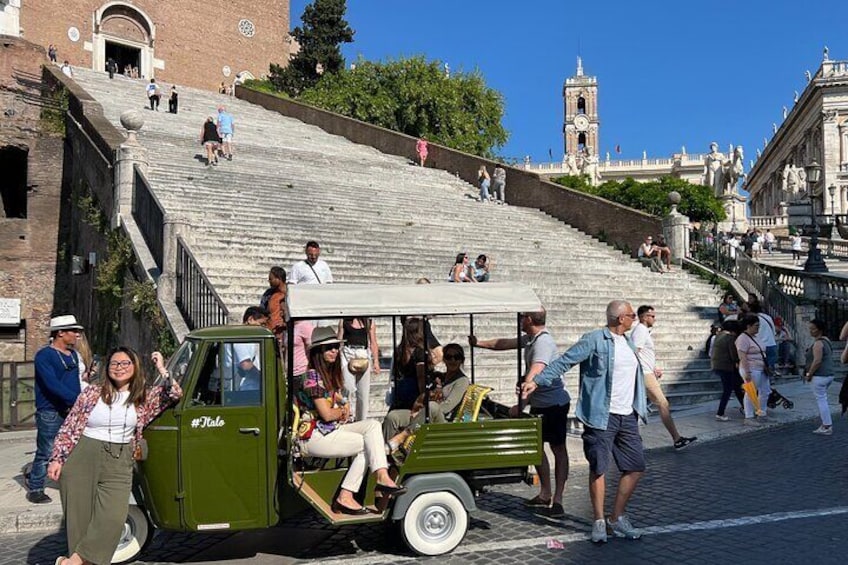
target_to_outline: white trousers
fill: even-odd
[[[365,420],[342,425],[340,428],[326,435],[321,434],[316,428],[308,441],[301,443],[302,455],[319,458],[354,457],[341,485],[343,489],[353,492],[358,492],[369,467],[372,472],[382,468],[388,468],[382,432],[380,424],[374,420]]]
[[[751,379],[757,390],[760,408],[765,417],[767,410],[767,403],[768,397],[771,391],[770,382],[769,378],[763,370],[750,370]],[[753,405],[746,393],[744,401],[745,418],[753,418],[755,414]]]
[[[823,426],[832,426],[832,421],[830,407],[828,401],[827,391],[833,380],[833,376],[813,376],[811,382],[813,389],[814,396],[816,400]]]
[[[370,382],[372,363],[370,352],[363,348],[352,348],[347,346],[343,348],[342,369],[344,383],[344,387],[348,394],[348,400],[351,405],[351,413],[355,415],[355,421],[362,421],[367,419],[369,411]],[[348,361],[355,358],[365,358],[369,360],[369,368],[357,379],[348,369]]]

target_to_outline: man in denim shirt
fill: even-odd
[[[607,327],[584,334],[578,342],[522,387],[522,394],[526,395],[558,378],[576,364],[580,364],[580,390],[576,413],[577,417],[584,425],[583,441],[585,455],[590,465],[590,496],[594,513],[592,540],[597,543],[607,542],[607,528],[618,537],[638,539],[642,533],[634,528],[624,513],[627,503],[646,469],[641,438],[638,427],[638,419],[645,421],[647,410],[643,374],[632,342],[625,335],[637,317],[630,303],[623,300],[614,300],[606,307]],[[622,474],[610,519],[604,520],[605,476],[612,456]]]

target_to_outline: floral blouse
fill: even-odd
[[[59,463],[63,465],[78,442],[87,424],[89,416],[100,398],[102,389],[102,385],[89,385],[80,395],[62,425],[55,439],[52,453],[49,461]],[[168,407],[182,397],[183,391],[173,379],[169,387],[159,385],[147,387],[146,398],[144,403],[136,407],[137,421],[134,437],[132,443],[134,449],[142,437],[143,429]]]
[[[321,431],[325,435],[338,428],[339,422],[323,422],[318,414],[315,402],[316,399],[326,399],[332,407],[337,407],[334,393],[327,388],[321,375],[314,370],[309,370],[304,376],[295,383],[295,398],[301,412],[301,420],[305,422],[315,421]],[[300,430],[298,435],[303,439],[307,439],[312,429],[304,430]]]

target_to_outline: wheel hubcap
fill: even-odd
[[[418,523],[418,528],[421,535],[429,540],[434,541],[443,539],[451,534],[455,526],[454,516],[450,510],[442,506],[435,505],[426,508],[421,514]]]

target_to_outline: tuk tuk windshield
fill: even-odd
[[[193,356],[197,349],[198,344],[197,340],[187,339],[172,356],[168,364],[167,369],[174,381],[181,385],[187,373]]]

